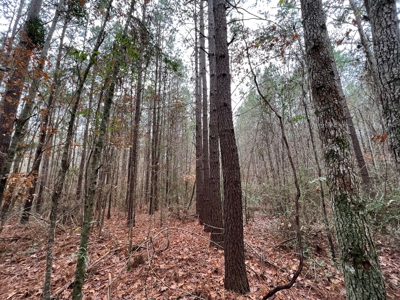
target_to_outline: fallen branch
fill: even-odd
[[[258,253],[248,242],[244,241],[245,245],[247,245],[258,257],[261,261],[281,271],[283,271],[285,270],[281,268],[275,264],[269,261],[265,258],[263,254]]]
[[[14,237],[2,237],[1,236],[0,241],[11,241],[9,242],[17,241],[23,239],[27,240],[31,240],[31,238],[27,237],[16,236]]]
[[[296,237],[295,237],[288,239],[281,242],[273,246],[273,248],[275,248],[281,246],[281,245],[296,239]]]

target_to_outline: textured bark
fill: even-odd
[[[389,142],[397,165],[398,171],[400,171],[400,43],[399,22],[395,0],[364,0],[365,5],[369,16],[373,41],[373,46],[376,60],[379,79],[380,98],[383,108],[383,113],[386,123],[386,129],[388,133]]]
[[[210,103],[209,144],[210,158],[209,197],[210,215],[211,235],[210,237],[211,241],[210,245],[212,246],[223,247],[223,224],[222,207],[220,187],[220,164],[219,145],[218,124],[217,101],[216,95],[217,91],[216,72],[215,43],[215,31],[213,5],[213,0],[208,0],[208,26],[209,36],[208,40],[209,44],[209,50],[210,88]]]
[[[214,7],[215,34],[216,48],[216,67],[218,110],[218,118],[224,188],[224,246],[225,270],[224,285],[226,289],[242,294],[249,292],[249,285],[246,273],[244,251],[243,230],[242,197],[239,158],[235,137],[231,104],[229,56],[227,37],[226,9],[224,0],[214,0]]]
[[[203,173],[203,201],[202,219],[204,224],[210,224],[210,209],[211,207],[209,201],[209,178],[210,174],[209,159],[209,147],[208,118],[208,109],[207,80],[206,67],[205,50],[205,46],[204,13],[204,4],[205,0],[200,0],[200,9],[199,13],[200,17],[200,31],[199,35],[200,45],[200,71],[202,94],[202,139],[202,151]],[[205,226],[205,231],[210,231],[209,227]]]
[[[306,118],[310,136],[310,140],[314,156],[317,169],[318,178],[322,178],[322,170],[321,165],[319,159],[313,131],[310,117],[309,116],[307,105],[305,99],[307,95],[306,90],[303,85],[303,91],[302,99],[302,104],[304,108]],[[328,241],[330,246],[332,258],[334,261],[336,258],[335,249],[331,232],[327,212],[325,202],[325,194],[322,181],[318,180],[319,184],[319,188],[321,197],[321,204],[324,220],[325,229],[327,236]],[[304,82],[306,80],[303,76]]]
[[[201,91],[201,79],[199,71],[199,58],[198,35],[198,24],[197,0],[194,1],[195,9],[194,21],[195,23],[195,121],[196,125],[195,132],[195,140],[196,162],[196,214],[198,215],[201,226],[203,223],[204,196],[204,185],[203,181],[204,177],[203,160],[203,151],[202,124],[202,114]]]
[[[339,80],[338,86],[342,94],[342,97],[344,100],[342,104],[343,106],[343,110],[347,125],[348,126],[349,134],[352,144],[356,160],[360,173],[362,181],[362,186],[364,190],[367,194],[371,194],[371,183],[368,170],[366,165],[359,141],[354,124],[353,120],[351,115],[346,101],[344,95],[340,81]]]
[[[379,82],[378,70],[377,67],[375,55],[371,49],[370,48],[370,44],[362,26],[361,12],[355,0],[349,0],[350,5],[354,13],[356,19],[357,27],[358,32],[360,37],[360,41],[368,61],[368,64],[371,70],[371,74],[375,84],[378,86]]]
[[[7,154],[10,145],[11,137],[18,107],[24,85],[24,81],[27,74],[29,64],[32,51],[37,45],[33,42],[27,32],[29,27],[38,19],[42,3],[42,0],[32,0],[28,9],[26,22],[20,32],[20,40],[19,44],[14,51],[13,57],[14,65],[13,69],[6,84],[6,89],[0,104],[0,205],[1,207],[5,183],[8,172],[4,167]]]
[[[306,50],[306,56],[311,86],[311,90],[319,125],[319,130],[322,143],[327,170],[328,184],[334,205],[335,223],[346,288],[346,295],[349,300],[358,299],[385,299],[385,287],[378,260],[371,234],[367,225],[365,213],[365,204],[358,191],[358,185],[355,179],[353,162],[350,145],[346,128],[346,118],[344,114],[342,104],[345,100],[338,85],[339,80],[329,39],[321,0],[302,0],[301,4]]]

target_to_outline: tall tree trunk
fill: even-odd
[[[200,31],[199,35],[200,45],[200,74],[201,78],[202,98],[202,112],[203,116],[202,121],[203,130],[202,135],[202,152],[203,174],[203,206],[202,215],[203,223],[210,224],[210,211],[211,207],[209,201],[209,178],[210,174],[209,157],[209,144],[208,121],[207,78],[206,70],[205,47],[204,12],[204,2],[208,0],[200,0]],[[209,227],[205,225],[205,231],[210,231]]]
[[[161,91],[162,73],[161,63],[160,59],[161,53],[157,53],[156,62],[156,77],[155,92],[153,104],[153,111],[152,122],[153,120],[152,129],[151,154],[151,173],[150,186],[149,209],[149,214],[151,215],[158,210],[158,175],[159,163],[158,161],[160,149],[159,150],[160,122]]]
[[[30,118],[32,108],[34,104],[36,95],[38,90],[44,67],[44,60],[47,56],[53,33],[54,33],[62,5],[64,1],[60,1],[50,30],[45,43],[41,52],[41,60],[38,67],[35,70],[35,76],[33,80],[28,94],[28,98],[25,103],[21,113],[19,117],[16,121],[15,131],[10,143],[3,166],[1,168],[3,174],[9,174],[18,149],[22,143],[26,130],[27,124]],[[37,171],[36,175],[32,172],[30,173],[34,175],[32,185],[28,192],[29,194],[32,190],[32,197],[28,197],[25,202],[24,209],[27,213],[24,215],[28,216],[33,202],[33,195],[35,190],[37,178]],[[5,220],[9,209],[9,204],[4,204],[2,210],[1,216],[2,224]],[[1,178],[0,183],[0,198],[4,191],[7,181],[7,176]],[[21,223],[26,223],[29,219],[29,217],[21,219]],[[35,136],[33,134],[32,140]],[[14,164],[18,166],[18,163]],[[22,152],[21,157],[22,159]]]
[[[14,67],[6,85],[6,89],[0,104],[0,191],[0,205],[1,207],[4,189],[6,185],[6,177],[9,171],[5,167],[4,169],[7,153],[10,146],[11,137],[18,107],[24,85],[24,80],[27,74],[29,64],[32,51],[38,44],[43,26],[39,17],[39,13],[42,4],[42,0],[32,0],[28,9],[26,22],[20,32],[20,41],[13,54]]]
[[[39,18],[39,14],[42,4],[42,0],[32,0],[28,10],[28,15],[24,25],[20,32],[20,38],[19,45],[15,48],[13,57],[14,67],[6,85],[6,89],[0,104],[1,108],[0,123],[0,170],[2,170],[6,154],[10,145],[11,136],[17,112],[19,102],[24,86],[25,80],[28,70],[29,63],[32,51],[35,47],[39,46],[40,41],[43,37],[41,36],[43,28],[42,22]],[[0,174],[2,178],[5,174]]]
[[[338,84],[340,80],[336,67],[328,35],[323,8],[321,0],[301,0],[301,4],[306,50],[306,60],[308,65],[312,95],[314,102],[319,125],[319,129],[324,149],[324,156],[326,161],[328,182],[331,196],[334,204],[335,224],[342,263],[343,268],[347,299],[351,300],[356,299],[385,299],[385,287],[378,260],[371,234],[367,225],[365,211],[365,203],[359,194],[358,187],[355,177],[353,162],[350,145],[346,129],[346,117],[344,113],[342,104],[345,100]]]
[[[218,104],[217,108],[218,114],[219,134],[221,150],[224,187],[224,223],[225,227],[224,236],[224,244],[225,272],[224,285],[227,290],[231,290],[243,294],[249,292],[249,284],[247,278],[244,253],[242,201],[242,195],[239,160],[237,147],[235,138],[231,102],[229,55],[227,40],[226,6],[224,0],[214,0],[214,7],[215,34],[216,50],[216,64],[217,94]]]
[[[348,127],[349,133],[353,148],[358,167],[360,171],[362,182],[362,187],[365,192],[369,195],[371,195],[372,188],[368,170],[366,165],[361,147],[358,138],[352,117],[349,110],[346,100],[344,100],[342,104],[343,106],[343,110],[346,121]],[[340,81],[339,80],[338,86],[342,95],[342,98],[345,99],[344,95]]]
[[[132,248],[132,232],[135,225],[136,190],[137,184],[138,162],[139,138],[139,129],[141,114],[142,91],[143,87],[143,74],[144,70],[143,66],[145,34],[145,31],[142,27],[140,30],[140,42],[141,44],[139,52],[139,59],[137,63],[138,73],[136,93],[135,114],[133,128],[131,160],[131,179],[129,184],[130,190],[130,195],[128,205],[129,210],[128,211],[129,237],[129,246],[128,251],[131,252]],[[142,18],[141,23],[145,25],[146,11],[146,1],[143,5]]]
[[[76,198],[78,202],[80,201],[83,193],[84,185],[84,180],[86,172],[86,165],[88,144],[89,130],[90,121],[92,114],[92,107],[94,92],[96,75],[93,73],[92,80],[89,95],[89,101],[87,110],[85,127],[84,132],[82,143],[82,152],[80,160],[79,168],[79,172],[77,181]]]
[[[58,172],[51,199],[52,199],[52,204],[50,218],[50,224],[48,238],[46,268],[45,281],[43,294],[44,300],[50,300],[51,296],[50,292],[53,254],[54,237],[57,218],[57,211],[59,202],[65,181],[66,174],[69,167],[69,161],[68,161],[70,149],[74,134],[74,125],[85,82],[87,78],[91,68],[96,61],[96,56],[98,55],[98,51],[104,39],[105,27],[109,18],[112,4],[112,0],[110,0],[106,9],[106,11],[94,48],[93,48],[89,62],[79,82],[79,84],[75,93],[75,102],[70,110],[71,115],[68,126],[67,134],[61,159],[61,167]],[[83,236],[84,226],[89,226],[84,222],[82,230],[82,234]],[[79,252],[87,250],[79,248]],[[91,216],[85,216],[85,220],[90,217]],[[75,299],[80,299],[78,295]],[[85,259],[85,257],[80,257],[78,258]],[[75,284],[79,286],[79,282]],[[85,237],[81,237],[82,240]],[[75,286],[74,284],[74,292],[75,290]]]
[[[82,299],[82,290],[86,269],[86,262],[88,242],[89,242],[90,228],[93,216],[93,208],[99,171],[101,167],[101,161],[109,118],[114,96],[119,72],[124,56],[126,45],[120,45],[116,42],[114,42],[113,53],[118,53],[113,57],[114,61],[112,73],[110,77],[110,83],[107,92],[98,132],[98,136],[91,157],[88,182],[88,189],[84,209],[84,216],[81,234],[81,238],[78,253],[78,258],[76,267],[74,285],[72,295],[72,299],[75,300]],[[122,36],[122,40],[125,40],[128,29],[133,13],[135,5],[135,1],[131,1],[130,8]],[[117,51],[118,48],[122,48],[119,54]],[[98,209],[102,209],[100,205]]]
[[[214,21],[213,0],[208,0],[208,29],[209,35],[208,40],[210,80],[210,98],[209,149],[210,154],[209,159],[210,168],[209,185],[210,218],[209,220],[211,227],[210,246],[223,247],[223,224],[222,207],[220,185],[220,166],[219,143],[218,127],[217,94],[216,67],[215,46],[215,28]]]
[[[81,237],[76,268],[72,295],[72,299],[82,299],[82,289],[86,267],[87,248],[88,246],[90,232],[90,228],[93,217],[93,209],[98,177],[99,170],[101,167],[101,156],[103,151],[108,121],[109,117],[117,78],[119,70],[119,64],[115,62],[111,82],[105,101],[99,130],[97,140],[95,144],[91,158],[90,166],[88,170],[88,186],[87,195],[85,198],[85,203],[83,217],[84,215],[81,233]],[[98,209],[101,210],[101,204]]]
[[[202,113],[201,90],[201,79],[199,71],[199,64],[198,29],[198,14],[197,5],[198,1],[194,0],[194,5],[195,41],[195,108],[195,122],[196,126],[195,131],[195,138],[196,160],[196,214],[198,215],[200,224],[203,225],[204,194],[204,187],[203,148],[202,141],[203,143],[202,134]]]
[[[396,6],[396,1],[392,0],[364,0],[368,15],[370,20],[374,51],[377,64],[377,68],[379,79],[380,98],[383,108],[383,113],[386,123],[386,127],[390,144],[394,157],[398,171],[400,172],[400,42],[399,21]]]
[[[151,132],[152,116],[150,107],[149,107],[147,115],[148,120],[147,125],[147,132],[145,160],[146,164],[144,177],[145,177],[143,190],[144,198],[144,202],[145,204],[149,204],[150,200],[150,188],[151,166]]]
[[[46,111],[42,116],[40,128],[38,145],[36,149],[33,165],[30,173],[34,176],[26,198],[23,211],[20,222],[24,224],[29,221],[29,217],[33,202],[38,178],[39,170],[42,158],[42,154],[46,141],[46,137],[48,129],[47,127],[50,119],[50,113],[55,95],[54,96],[55,91],[59,86],[59,72],[61,63],[63,43],[65,34],[67,28],[68,22],[66,17],[61,35],[60,40],[53,84],[48,101]],[[24,120],[29,118],[31,113],[32,107],[40,84],[41,74],[37,74],[34,78],[29,92],[28,99],[24,107],[23,113],[21,113],[20,119]],[[64,5],[64,1],[60,0],[52,24],[51,28],[41,53],[41,59],[45,60],[55,28]],[[39,68],[39,72],[42,72],[44,68],[44,64],[40,63]],[[17,123],[16,133],[20,131],[18,129],[19,125],[19,120]],[[14,135],[13,140],[17,137]],[[19,144],[18,140],[16,143]]]

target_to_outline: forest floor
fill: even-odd
[[[114,213],[113,218],[106,220],[100,235],[98,228],[93,227],[88,251],[87,274],[83,288],[85,300],[134,299],[147,300],[178,299],[259,299],[277,285],[287,283],[298,266],[298,257],[292,247],[295,241],[283,237],[277,230],[278,221],[265,217],[257,217],[245,227],[245,252],[250,291],[245,297],[225,291],[223,286],[224,266],[223,251],[209,247],[209,236],[194,218],[181,218],[171,216],[165,219],[161,227],[159,215],[153,218],[143,214],[137,215],[133,236],[136,252],[129,258],[127,252],[128,232],[126,224],[126,216],[121,213]],[[0,299],[41,299],[46,259],[47,222],[31,218],[29,225],[19,225],[16,218],[8,222],[0,236]],[[308,234],[307,256],[302,273],[291,289],[278,292],[272,299],[346,299],[342,275],[338,267],[331,263],[328,247],[321,229],[312,234]],[[70,299],[75,268],[77,250],[80,238],[80,227],[60,225],[57,230],[54,252],[52,283],[52,293],[56,299]],[[394,249],[381,246],[379,250],[381,266],[386,280],[388,299],[400,299],[400,257]]]

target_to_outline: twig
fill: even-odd
[[[110,300],[111,300],[111,290],[112,278],[110,273],[108,273],[108,288],[107,299]]]
[[[244,241],[245,245],[246,245],[258,256],[261,261],[281,271],[286,271],[283,269],[271,262],[266,259],[263,254],[258,253],[248,242]]]
[[[72,280],[68,281],[65,285],[57,290],[51,297],[51,299],[56,299],[57,295],[58,295],[64,291],[66,289],[72,284],[73,284],[74,280],[73,278]],[[97,264],[111,253],[112,253],[119,249],[120,248],[116,248],[109,251],[104,255],[88,267],[86,271],[87,272],[91,269]]]
[[[5,241],[11,241],[9,242],[17,241],[21,239],[31,240],[32,239],[28,237],[24,237],[17,236],[13,237],[1,237],[0,240]]]
[[[294,237],[289,239],[288,239],[281,242],[273,246],[273,248],[279,247],[281,245],[296,239],[296,237]]]

